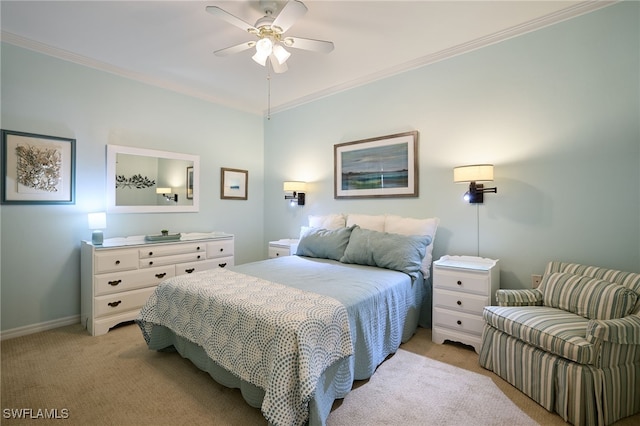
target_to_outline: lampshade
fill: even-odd
[[[259,40],[256,44],[256,53],[251,57],[254,61],[263,66],[265,66],[267,58],[271,55],[273,49],[273,45],[272,41],[268,38],[264,38]]]
[[[168,194],[172,193],[172,188],[167,187],[163,188],[160,188],[160,187],[156,189],[156,193],[159,194]]]
[[[97,213],[88,213],[88,225],[89,229],[97,230],[106,228],[106,212],[99,212]]]
[[[477,165],[471,165],[456,167],[454,169],[454,182],[468,182],[491,181],[493,180],[493,165],[489,164],[481,164]]]
[[[306,184],[305,182],[297,181],[287,181],[283,183],[283,190],[286,192],[304,192],[306,189]]]
[[[291,56],[290,52],[289,52],[280,45],[278,44],[274,46],[273,47],[273,54],[276,58],[279,64],[281,65],[285,63],[287,59]]]

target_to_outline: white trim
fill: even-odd
[[[80,323],[80,315],[74,315],[72,316],[58,319],[35,324],[24,326],[2,331],[0,335],[0,340],[4,340],[36,333],[39,332],[61,327]]]
[[[274,107],[270,107],[271,114],[289,109],[344,91],[414,69],[447,59],[465,53],[469,52],[570,19],[620,2],[622,0],[587,0],[561,10],[506,29],[417,59],[379,72],[331,87]],[[174,83],[158,79],[142,73],[137,73],[42,43],[25,38],[6,31],[1,31],[1,41],[51,56],[148,84],[221,105],[251,113],[257,112],[236,102],[207,95]],[[266,110],[261,113],[266,116],[270,111]]]

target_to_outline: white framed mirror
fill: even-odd
[[[199,156],[194,155],[115,145],[107,145],[107,211],[111,213],[146,213],[195,212],[199,211]]]

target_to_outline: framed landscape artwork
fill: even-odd
[[[334,145],[334,198],[355,198],[364,197],[368,198],[385,197],[418,197],[418,131],[411,131],[392,135],[338,144]]]
[[[2,130],[2,204],[75,204],[75,139],[57,137],[5,130]]]

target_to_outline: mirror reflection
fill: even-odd
[[[199,156],[113,145],[107,145],[107,160],[108,212],[175,212],[198,211],[198,187],[197,183]]]

